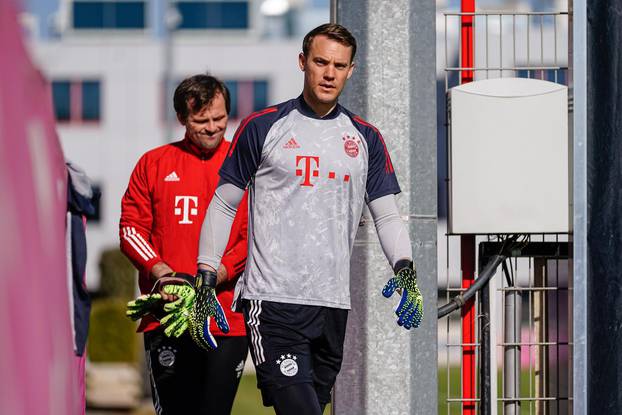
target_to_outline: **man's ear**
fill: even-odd
[[[353,61],[351,64],[348,72],[347,79],[350,79],[351,75],[352,76],[355,65]]]
[[[185,125],[185,119],[183,119],[181,114],[180,113],[176,113],[176,116],[178,120],[181,125]]]
[[[306,59],[305,55],[301,52],[299,55],[299,66],[301,70],[302,71],[304,72],[305,71]]]

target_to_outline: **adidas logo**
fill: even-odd
[[[174,171],[165,177],[164,181],[167,182],[180,181],[180,179],[178,175],[177,175],[175,171]]]
[[[292,137],[288,142],[283,145],[283,148],[286,149],[295,149],[300,148],[300,146],[295,139],[295,138]]]

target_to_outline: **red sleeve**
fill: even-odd
[[[247,192],[246,192],[238,208],[237,213],[232,226],[232,231],[224,254],[220,263],[227,269],[227,280],[234,280],[243,272],[246,265],[247,254],[248,212]]]
[[[149,273],[154,265],[162,260],[150,242],[150,237],[153,218],[151,208],[151,195],[148,182],[146,156],[143,156],[137,164],[132,174],[126,191],[122,199],[121,216],[119,228],[120,246],[122,252],[127,256],[140,272]]]

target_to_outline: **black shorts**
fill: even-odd
[[[144,333],[148,371],[150,375],[153,401],[156,414],[201,414],[212,415],[219,414],[226,415],[230,414],[248,351],[248,342],[246,336],[224,337],[217,337],[218,347],[212,351],[206,351],[198,347],[187,332],[179,338],[170,338],[164,335],[162,328]]]
[[[264,406],[272,406],[271,390],[299,383],[309,383],[314,386],[320,404],[327,404],[337,375],[341,367],[348,310],[316,306],[303,305],[256,300],[244,300],[243,308],[252,356],[257,371],[258,387],[262,393]]]

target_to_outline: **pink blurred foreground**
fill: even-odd
[[[69,319],[69,309],[65,245],[66,180],[63,154],[55,130],[49,89],[44,78],[33,66],[22,43],[22,32],[17,22],[16,0],[0,0],[0,7],[0,154],[0,262],[2,269],[0,276],[0,414],[14,415],[63,414],[78,414],[83,412],[79,391],[80,380],[76,374]]]

